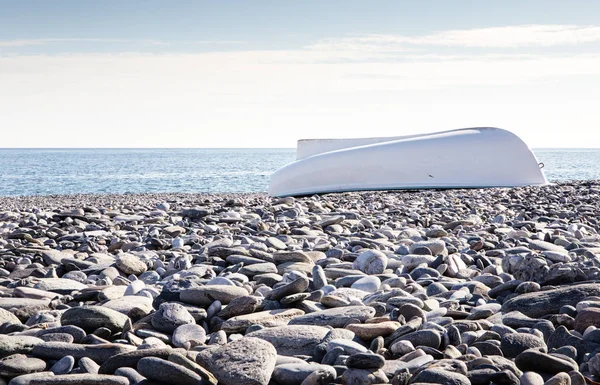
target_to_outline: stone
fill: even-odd
[[[516,310],[530,317],[539,318],[549,314],[558,314],[561,308],[566,305],[570,305],[574,306],[587,297],[594,296],[600,296],[600,284],[580,284],[537,292],[522,294],[510,299],[503,303],[501,311],[505,313]]]
[[[200,376],[204,380],[203,384],[217,385],[218,381],[208,370],[198,364],[193,360],[193,356],[183,355],[183,353],[174,352],[168,355],[168,361],[169,361],[182,366],[194,372]]]
[[[21,322],[18,317],[17,317],[11,312],[7,310],[0,308],[0,325],[7,324],[5,323],[12,324],[21,324]]]
[[[290,251],[286,252],[278,252],[273,254],[274,263],[279,264],[291,262],[298,262],[311,264],[314,263],[313,259],[307,254],[303,252],[299,251]]]
[[[102,307],[114,310],[126,315],[134,310],[140,314],[147,315],[151,313],[154,309],[152,305],[153,299],[145,296],[137,295],[128,295],[115,299],[110,300],[102,304]]]
[[[193,345],[203,345],[206,341],[206,331],[202,326],[195,324],[186,324],[178,326],[173,332],[172,338],[172,342],[175,347],[184,347],[187,342],[193,342]]]
[[[110,375],[88,374],[67,374],[69,375],[49,376],[50,377],[34,378],[29,381],[29,385],[129,385],[127,378],[118,376]]]
[[[388,259],[385,254],[378,250],[365,250],[359,255],[353,263],[353,268],[361,271],[367,274],[380,274],[384,272],[387,266]]]
[[[571,377],[566,373],[562,372],[555,375],[549,379],[543,384],[545,385],[571,385]]]
[[[372,293],[376,292],[379,288],[381,284],[381,280],[375,276],[367,276],[359,279],[352,284],[351,288],[360,290]]]
[[[346,365],[348,368],[365,369],[379,369],[383,367],[385,363],[385,358],[379,354],[365,353],[355,353],[357,354],[350,355],[346,361]]]
[[[385,373],[381,370],[371,370],[350,368],[345,370],[342,376],[342,385],[362,385],[381,384],[390,383]]]
[[[6,357],[15,354],[30,354],[35,346],[45,342],[41,339],[36,337],[23,335],[17,336],[9,336],[0,334],[0,358]]]
[[[316,371],[325,371],[330,373],[327,377],[336,376],[336,370],[331,366],[314,363],[309,363],[303,362],[301,363],[291,363],[279,365],[276,366],[273,372],[272,378],[277,384],[301,385],[306,378],[312,373]]]
[[[328,370],[324,369],[318,369],[310,374],[309,376],[305,378],[301,385],[327,385],[334,381],[337,376],[337,373],[333,374]]]
[[[31,357],[21,354],[14,354],[0,359],[0,376],[5,377],[14,377],[26,374],[43,371],[46,367],[46,363],[42,360],[37,358]]]
[[[427,346],[436,349],[441,345],[442,338],[439,332],[435,330],[430,330],[424,329],[420,330],[406,334],[395,340],[405,340],[411,342],[413,346]]]
[[[81,306],[68,309],[61,315],[61,325],[73,325],[79,327],[89,333],[90,333],[99,328],[104,327],[110,330],[114,333],[122,330],[125,324],[129,319],[127,316],[114,310],[105,308],[101,306]]]
[[[180,304],[165,302],[160,305],[159,308],[152,316],[151,322],[153,327],[157,330],[162,332],[171,333],[181,325],[195,324],[195,320],[194,318],[185,307]]]
[[[136,349],[130,345],[108,343],[87,345],[79,344],[74,344],[59,342],[45,342],[34,346],[32,353],[34,356],[47,359],[59,359],[65,356],[69,355],[73,356],[76,360],[87,357],[100,364],[103,363],[112,357],[119,354],[129,352]]]
[[[581,310],[576,314],[575,321],[574,329],[580,333],[582,333],[590,326],[600,327],[600,308],[594,307],[588,307]]]
[[[103,363],[101,365],[99,369],[99,374],[113,374],[119,367],[129,367],[136,368],[139,360],[145,357],[154,357],[162,359],[168,359],[169,355],[173,353],[173,349],[170,347],[163,347],[159,348],[152,348],[127,351],[111,357]]]
[[[542,376],[534,372],[528,371],[529,372],[524,372],[522,376],[520,378],[520,384],[523,385],[544,385],[544,380]]]
[[[227,319],[233,317],[245,314],[249,314],[254,312],[263,304],[263,299],[259,297],[246,295],[246,296],[239,297],[234,299],[224,308],[217,313],[217,316],[223,319]]]
[[[139,275],[147,271],[147,265],[137,256],[132,254],[126,253],[119,253],[115,259],[115,263],[117,268],[125,274],[130,275]]]
[[[182,290],[180,293],[180,300],[183,302],[205,307],[210,305],[215,301],[219,301],[223,304],[229,304],[234,299],[239,297],[246,296],[249,294],[247,290],[242,287],[223,285],[209,285],[207,286],[203,286]]]
[[[344,307],[332,308],[303,315],[290,320],[289,325],[305,325],[326,326],[328,325],[335,328],[343,328],[350,320],[355,319],[362,322],[372,318],[375,314],[375,309],[368,306],[346,306]]]
[[[415,249],[419,248],[424,247],[428,248],[431,252],[434,257],[441,254],[447,253],[446,249],[446,245],[444,241],[440,239],[431,239],[433,240],[415,242],[415,243],[411,244],[409,248],[409,252],[412,253]]]
[[[562,372],[567,372],[578,369],[578,365],[574,362],[547,354],[534,349],[528,349],[521,353],[515,358],[515,362],[518,368],[523,371],[530,371],[554,374]]]
[[[514,358],[525,350],[532,348],[542,348],[545,353],[548,350],[544,340],[532,334],[518,333],[509,333],[503,335],[501,339],[501,350],[505,357],[510,358]]]
[[[271,300],[279,300],[285,297],[290,295],[304,292],[308,288],[309,284],[308,278],[302,276],[289,283],[278,287],[274,289],[266,295],[266,299]]]
[[[60,326],[41,330],[36,333],[36,337],[42,338],[45,334],[67,334],[72,336],[74,342],[78,343],[86,336],[86,332],[82,329],[76,326],[70,325]]]
[[[73,368],[75,364],[75,360],[74,357],[70,356],[64,356],[55,363],[50,369],[50,371],[57,375],[67,374],[70,373]]]
[[[322,342],[330,330],[324,327],[309,325],[289,325],[280,327],[266,328],[248,333],[247,336],[261,339],[267,341],[273,345],[279,355],[289,356],[298,355],[312,355],[316,346]]]
[[[269,310],[233,317],[227,320],[222,324],[221,329],[222,330],[229,334],[244,332],[250,325],[260,325],[268,328],[286,325],[293,318],[303,315],[304,311],[297,309],[277,309],[275,310]]]
[[[79,361],[78,365],[81,370],[87,373],[94,374],[98,374],[99,370],[99,365],[94,361],[88,357],[81,357]]]
[[[369,350],[366,347],[357,342],[347,339],[340,338],[336,338],[327,342],[326,351],[330,351],[338,347],[344,349],[345,354],[350,355],[358,353],[365,353]]]
[[[183,385],[197,385],[203,382],[202,377],[193,371],[181,365],[162,359],[154,357],[145,357],[140,359],[137,365],[137,371],[143,376],[150,380],[165,383],[175,383]]]
[[[322,297],[320,303],[327,307],[343,307],[347,306],[351,304],[358,304],[362,303],[362,301],[369,293],[361,290],[344,287],[341,287],[327,294]]]
[[[428,368],[420,372],[412,379],[411,383],[437,383],[447,385],[471,385],[471,383],[467,377],[462,374],[441,369],[433,368]]]
[[[367,323],[363,324],[355,323],[348,324],[345,328],[355,333],[359,337],[364,340],[369,341],[379,336],[387,337],[400,327],[400,323],[393,321],[386,321],[382,322],[372,323]]]
[[[245,337],[218,348],[213,351],[207,364],[209,371],[216,377],[220,384],[225,385],[268,385],[275,366],[277,356],[277,352],[273,345],[266,341],[258,338],[250,337]]]
[[[44,372],[39,372],[23,375],[18,376],[11,379],[9,383],[11,385],[29,385],[33,379],[48,379],[54,375],[54,373],[49,371],[42,371]]]
[[[81,283],[71,279],[61,278],[44,278],[34,285],[35,289],[66,295],[66,294],[70,294],[75,291],[80,291],[87,288],[87,285]]]

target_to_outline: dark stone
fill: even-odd
[[[166,383],[175,383],[183,385],[197,385],[203,382],[202,377],[191,370],[186,368],[183,366],[169,361],[154,357],[145,357],[140,359],[137,365],[137,371],[143,376],[150,380]]]
[[[365,369],[378,369],[383,367],[385,363],[384,357],[378,354],[366,353],[357,353],[349,356],[346,362],[346,366],[350,368]]]
[[[516,310],[530,317],[538,318],[550,314],[556,314],[560,312],[561,307],[568,305],[574,306],[587,297],[594,296],[600,296],[600,284],[581,284],[574,285],[532,293],[526,293],[510,299],[503,303],[501,311],[507,313]],[[495,288],[489,291],[491,293]]]
[[[568,372],[572,370],[578,371],[578,365],[570,360],[556,357],[549,354],[543,353],[535,349],[530,349],[521,353],[516,357],[515,362],[518,368],[523,371],[532,371],[540,373],[556,374],[562,372]]]
[[[448,385],[469,385],[471,384],[467,376],[457,373],[435,368],[427,369],[420,372],[412,379],[412,383],[434,383]]]
[[[514,358],[525,350],[532,348],[542,348],[545,352],[547,349],[545,342],[540,338],[532,334],[518,333],[510,333],[503,336],[501,340],[501,348],[505,357],[510,358]]]

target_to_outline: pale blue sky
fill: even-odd
[[[498,126],[514,131],[533,147],[600,147],[600,119],[595,111],[600,92],[600,2],[592,1],[250,1],[56,1],[0,0],[0,147],[293,147],[298,139],[312,137],[392,136],[473,126]]]

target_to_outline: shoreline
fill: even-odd
[[[201,383],[241,383],[249,378],[260,384],[393,383],[518,383],[519,379],[535,378],[537,383],[569,377],[572,383],[600,379],[600,300],[600,181],[570,181],[535,187],[335,193],[297,198],[269,198],[266,193],[180,194],[92,194],[0,197],[0,355],[14,371],[4,379],[22,376],[74,381],[78,378],[120,385],[129,377],[165,384],[191,380]],[[168,370],[173,375],[167,380],[162,373]]]
[[[233,199],[239,198],[244,199],[256,199],[261,198],[274,199],[278,198],[268,196],[267,191],[261,192],[172,192],[132,193],[97,193],[63,194],[17,195],[0,196],[0,207],[14,206],[17,202],[31,207],[36,204],[61,203],[71,201],[78,204],[92,204],[96,202],[106,204],[115,200],[133,202],[137,202],[145,199],[149,202],[172,200],[180,200],[184,202],[191,202],[204,200]],[[455,191],[484,191],[540,188],[545,189],[554,186],[565,186],[600,185],[600,180],[567,180],[569,181],[552,182],[547,185],[541,186],[507,187],[489,188],[435,189],[393,190],[371,190],[347,192],[316,194],[322,196],[332,196],[348,194],[428,194],[432,192],[441,193]],[[310,196],[299,197],[299,199],[310,197]]]

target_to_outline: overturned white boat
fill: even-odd
[[[292,196],[319,193],[367,190],[508,187],[548,184],[536,158],[527,145],[515,134],[499,128],[468,128],[428,134],[380,138],[340,139],[315,139],[298,141],[296,161],[281,168],[272,174],[268,194],[274,196]]]

